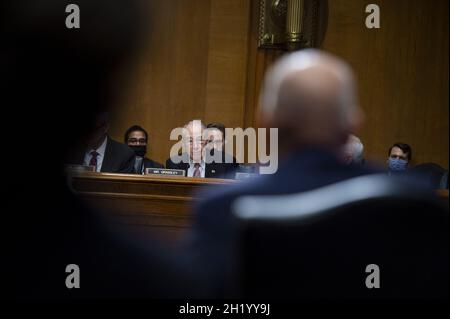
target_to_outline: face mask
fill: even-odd
[[[388,162],[389,168],[391,171],[398,172],[406,170],[407,164],[408,166],[408,161],[401,159],[395,158],[389,158]]]
[[[145,145],[136,145],[134,146],[128,146],[135,152],[136,156],[144,157],[146,153],[147,149],[147,146]]]

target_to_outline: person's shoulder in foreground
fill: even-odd
[[[383,169],[371,164],[363,165],[356,164],[352,165],[347,165],[340,162],[338,158],[331,153],[319,148],[311,148],[294,153],[291,157],[282,162],[279,168],[275,174],[261,175],[256,178],[230,185],[204,190],[199,197],[203,199],[195,206],[195,216],[219,225],[222,218],[228,218],[230,214],[230,205],[235,198],[245,195],[276,195],[297,193],[315,189],[350,178],[370,174],[382,173]]]
[[[253,179],[206,190],[198,196],[204,200],[199,201],[194,210],[194,224],[191,236],[192,249],[196,251],[196,259],[194,264],[206,263],[208,267],[203,267],[201,275],[205,278],[215,278],[215,282],[227,282],[233,273],[236,250],[235,249],[239,228],[236,219],[233,214],[233,204],[237,198],[247,195],[277,195],[298,193],[312,190],[350,178],[364,175],[382,173],[382,169],[369,165],[344,165],[332,154],[320,149],[310,149],[297,153],[283,162],[275,174],[267,175],[261,175]],[[214,291],[212,293],[224,293],[221,291]],[[214,290],[218,287],[210,287]]]

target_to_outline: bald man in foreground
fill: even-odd
[[[261,195],[297,193],[315,189],[350,178],[376,172],[368,166],[346,165],[342,158],[342,150],[350,134],[354,133],[361,124],[362,113],[357,104],[354,79],[351,68],[343,61],[336,57],[321,51],[310,49],[289,54],[283,57],[267,72],[260,99],[260,114],[264,127],[279,128],[279,168],[275,174],[262,176],[246,183],[211,191],[202,198],[208,198],[197,206],[193,240],[197,255],[197,263],[202,265],[199,269],[203,277],[208,296],[229,296],[226,285],[232,281],[236,251],[232,248],[237,237],[235,222],[231,215],[230,206],[237,197],[244,195]]]

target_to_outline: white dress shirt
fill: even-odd
[[[195,169],[195,162],[194,164],[191,160],[189,164],[190,165],[187,172],[187,176],[189,177],[193,177]],[[200,173],[200,177],[203,178],[205,177],[205,173],[206,165],[204,161],[200,162],[202,163],[197,163],[201,165],[199,167]]]
[[[91,153],[92,151],[96,151],[98,153],[97,160],[97,164],[96,171],[99,172],[100,172],[102,165],[105,153],[105,151],[107,143],[107,138],[106,136],[102,144],[96,149],[91,149],[85,153],[84,161],[84,165],[88,166],[92,157]]]

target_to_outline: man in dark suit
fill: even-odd
[[[229,155],[216,149],[211,145],[207,145],[208,140],[204,137],[205,127],[200,121],[194,120],[185,125],[183,129],[183,142],[184,150],[181,155],[173,156],[166,161],[166,168],[171,169],[185,170],[185,176],[200,178],[234,178],[234,172],[237,167],[235,160]]]
[[[107,133],[109,125],[108,117],[108,113],[104,112],[97,115],[95,122],[95,129],[90,135],[85,144],[87,146],[78,148],[84,150],[73,152],[76,153],[70,157],[67,164],[76,164],[95,167],[95,171],[99,172],[120,173],[134,173],[135,154],[131,148],[110,138]]]
[[[136,157],[135,162],[135,172],[138,174],[144,174],[146,168],[164,168],[163,165],[153,160],[146,157],[147,152],[148,140],[148,135],[147,131],[140,126],[136,125],[133,125],[125,132],[124,141],[135,153]]]
[[[349,136],[359,124],[360,112],[356,105],[352,71],[347,64],[335,57],[316,50],[303,50],[288,55],[278,61],[266,76],[261,98],[261,117],[265,127],[277,127],[279,132],[279,153],[281,157],[277,172],[272,175],[265,175],[241,184],[221,189],[210,190],[200,198],[206,199],[198,204],[195,210],[195,224],[191,237],[195,255],[193,264],[202,265],[199,275],[204,277],[204,286],[210,289],[208,293],[213,296],[228,296],[226,283],[232,282],[235,274],[237,228],[230,210],[235,199],[243,195],[256,194],[264,195],[297,193],[315,189],[335,182],[378,171],[367,165],[345,165],[341,152]]]

